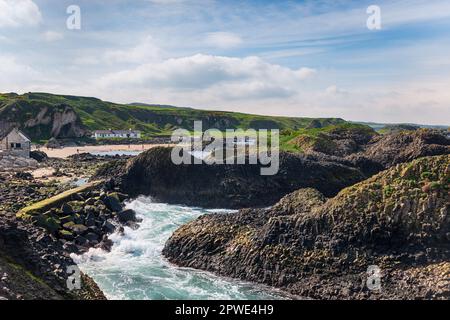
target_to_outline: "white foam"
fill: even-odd
[[[110,253],[99,249],[93,249],[81,256],[72,255],[74,260],[82,270],[94,278],[109,299],[251,299],[264,298],[268,299],[278,297],[276,293],[262,287],[215,276],[206,272],[185,268],[179,268],[167,262],[161,253],[165,243],[170,236],[179,226],[193,220],[204,213],[223,213],[232,212],[228,210],[204,210],[197,208],[170,205],[162,203],[154,203],[150,198],[142,197],[126,204],[127,208],[133,209],[142,220],[140,227],[136,231],[126,227],[123,235],[116,233],[110,236],[114,244]]]

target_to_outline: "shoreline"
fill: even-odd
[[[170,144],[144,144],[134,145],[98,145],[70,147],[56,148],[32,148],[32,151],[41,151],[47,154],[48,157],[53,158],[59,158],[64,159],[77,154],[85,153],[108,152],[142,152],[157,147],[167,147],[172,145]]]

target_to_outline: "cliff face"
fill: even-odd
[[[411,298],[450,298],[450,220],[449,211],[450,155],[423,158],[406,164],[396,166],[365,181],[343,190],[334,198],[326,200],[316,191],[309,189],[300,190],[287,196],[270,209],[246,209],[234,214],[222,214],[206,215],[178,229],[168,241],[163,252],[170,261],[181,266],[207,270],[223,275],[259,282],[286,289],[293,293],[314,298]],[[371,291],[366,284],[367,270],[370,265],[377,265],[382,271],[382,291]]]
[[[0,116],[1,120],[0,127],[2,131],[7,131],[14,127],[18,127],[34,139],[48,139],[52,137],[57,138],[75,138],[83,136],[87,132],[75,110],[71,107],[63,104],[57,105],[52,105],[44,103],[34,103],[27,101],[15,101],[13,102],[1,105],[0,110]]]

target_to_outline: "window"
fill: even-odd
[[[16,146],[15,145],[14,143],[10,143],[11,150],[12,149]]]
[[[22,147],[21,143],[16,143],[16,148],[21,149],[19,148],[23,148]]]

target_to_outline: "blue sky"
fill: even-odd
[[[36,91],[93,96],[116,102],[143,102],[276,115],[323,117],[340,117],[350,120],[388,122],[409,122],[450,125],[450,2],[438,0],[346,1],[281,1],[145,0],[0,0],[0,80],[0,92],[20,92]],[[66,28],[67,7],[74,4],[81,8],[81,30],[70,30]],[[369,30],[365,24],[369,16],[366,11],[369,5],[377,5],[381,10],[381,30]]]

